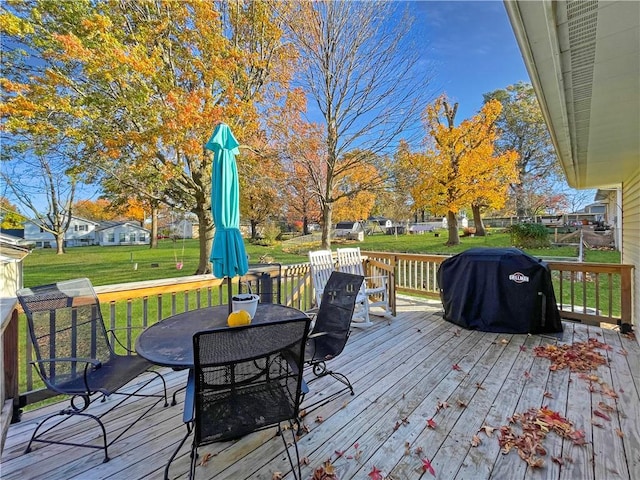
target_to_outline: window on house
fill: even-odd
[[[130,242],[135,242],[136,240],[136,235],[135,233],[131,233],[130,236]]]
[[[112,231],[112,233],[109,233],[107,237],[107,241],[110,243],[114,243],[115,241],[115,235]]]
[[[142,232],[139,236],[139,241],[142,242],[146,242],[146,235],[143,233]]]
[[[120,233],[119,236],[119,242],[122,243],[126,242],[126,234],[124,233]]]

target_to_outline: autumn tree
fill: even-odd
[[[293,48],[281,41],[280,9],[288,8],[286,4],[243,1],[229,3],[198,0],[175,2],[124,0],[61,2],[35,1],[15,4],[8,11],[12,24],[27,27],[10,31],[28,47],[23,51],[40,53],[46,69],[38,81],[58,90],[59,102],[78,106],[76,112],[82,127],[82,144],[86,150],[81,166],[97,167],[107,175],[122,175],[129,171],[126,184],[135,180],[139,192],[179,210],[190,210],[198,217],[200,252],[197,273],[210,272],[209,257],[213,234],[211,207],[211,155],[203,147],[218,122],[228,123],[241,143],[250,145],[260,129],[259,117],[262,103],[273,100],[275,91],[285,89],[290,74],[288,64],[295,56]]]
[[[515,177],[515,162],[518,156],[513,152],[508,151],[498,155],[494,155],[494,144],[498,136],[496,121],[500,113],[501,105],[496,101],[486,103],[479,113],[470,119],[466,119],[456,126],[455,119],[458,104],[451,105],[446,97],[442,95],[425,109],[424,120],[427,131],[427,150],[422,153],[413,153],[406,149],[398,153],[399,157],[413,184],[410,188],[416,207],[429,208],[433,213],[447,215],[448,235],[447,245],[458,245],[459,241],[457,214],[462,208],[475,205],[478,209],[484,204],[499,205],[504,202],[506,187]]]
[[[368,218],[375,204],[377,193],[366,188],[362,188],[361,185],[366,185],[381,184],[380,175],[375,166],[369,163],[364,163],[352,169],[343,175],[336,179],[334,196],[335,200],[333,216],[336,222],[348,220],[362,220]]]
[[[0,196],[0,226],[4,229],[23,229],[23,224],[26,219],[19,211],[19,208],[4,196]]]
[[[84,218],[96,221],[112,220],[117,217],[117,213],[111,209],[111,203],[105,199],[98,199],[94,200],[86,199],[79,200],[74,203],[73,207],[75,215]]]
[[[483,95],[486,102],[497,99],[502,105],[502,112],[496,123],[502,134],[495,144],[499,152],[514,151],[519,155],[517,165],[518,175],[517,180],[510,185],[510,194],[515,214],[519,217],[531,217],[535,215],[536,205],[528,201],[555,194],[553,185],[562,178],[560,166],[557,160],[551,139],[532,85],[528,83],[521,82]]]
[[[419,70],[418,55],[420,49],[410,44],[408,34],[413,21],[398,11],[398,5],[392,2],[344,2],[320,1],[297,3],[298,10],[289,23],[289,33],[303,60],[301,73],[296,81],[310,97],[311,110],[320,112],[322,130],[321,171],[316,171],[315,158],[306,166],[322,210],[322,246],[329,249],[333,211],[336,200],[336,182],[361,164],[372,163],[403,135],[410,135],[427,91],[428,73]],[[380,188],[384,177],[377,177],[376,182],[366,185],[360,184],[359,189],[374,191]],[[341,196],[355,195],[357,191],[341,192]],[[359,154],[352,154],[357,147]]]

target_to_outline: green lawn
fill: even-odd
[[[160,240],[158,249],[151,249],[145,246],[101,247],[70,247],[65,255],[57,255],[53,249],[41,249],[35,250],[24,259],[24,286],[32,286],[87,276],[95,286],[191,275],[196,271],[199,253],[197,240],[176,241]],[[510,247],[510,235],[502,233],[492,233],[486,237],[462,237],[460,246],[445,247],[446,232],[442,231],[437,238],[432,232],[421,235],[376,235],[365,237],[364,242],[356,243],[364,250],[433,254],[455,254],[474,247]],[[319,248],[319,244],[303,244],[281,243],[271,246],[259,246],[246,242],[246,249],[251,263],[258,263],[261,256],[268,255],[276,262],[287,264],[306,262],[308,251]],[[532,249],[526,251],[535,256],[558,257],[577,257],[576,247],[551,247],[544,249]],[[587,251],[585,260],[591,262],[620,263],[619,251]],[[177,262],[183,262],[184,266],[180,271],[176,267]],[[340,245],[334,242],[333,248]]]

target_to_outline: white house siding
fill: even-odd
[[[635,265],[636,267],[633,272],[633,279],[634,301],[632,318],[636,331],[640,328],[640,322],[638,318],[640,311],[640,167],[630,178],[623,183],[622,196],[623,206],[622,211],[623,219],[622,224],[623,226],[622,263]],[[640,342],[640,334],[638,338]]]
[[[95,245],[95,230],[98,224],[92,221],[73,216],[64,237],[65,247],[69,247]],[[57,244],[54,235],[45,231],[41,231],[40,225],[35,221],[27,221],[24,225],[24,239],[29,242],[35,244],[37,248],[47,247],[48,248],[56,248]]]
[[[148,245],[150,242],[150,231],[127,223],[101,229],[97,233],[97,240],[100,246],[134,245]]]

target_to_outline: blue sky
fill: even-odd
[[[431,85],[436,95],[445,91],[451,100],[459,102],[459,109],[456,118],[456,123],[475,114],[482,106],[484,93],[504,88],[519,81],[530,82],[524,63],[502,1],[411,1],[407,5],[416,19],[416,34],[423,38],[425,60],[431,64],[433,75]]]

